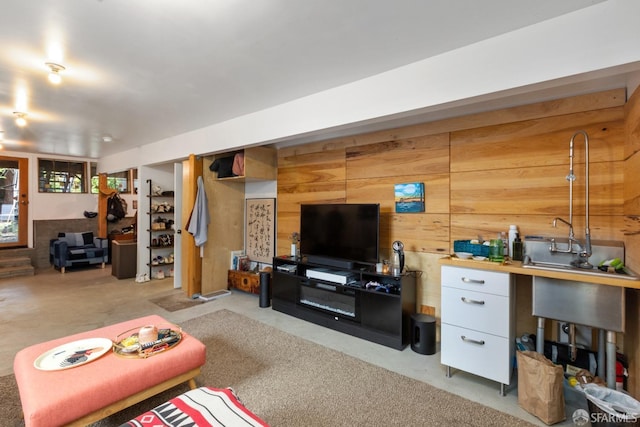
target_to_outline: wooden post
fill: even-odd
[[[103,238],[107,238],[108,233],[107,228],[107,213],[108,205],[107,207],[108,198],[117,193],[117,191],[113,189],[107,187],[107,174],[101,173],[99,176],[99,186],[98,209],[98,237]]]

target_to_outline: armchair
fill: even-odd
[[[94,237],[93,232],[70,233],[62,232],[58,234],[58,238],[50,240],[50,262],[63,273],[65,273],[66,268],[84,265],[88,265],[101,264],[102,269],[108,261],[108,239]]]

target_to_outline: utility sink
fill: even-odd
[[[576,254],[552,252],[549,250],[552,239],[556,241],[556,245],[560,248],[568,247],[568,240],[564,238],[536,237],[525,237],[524,261],[521,267],[541,270],[570,272],[576,274],[578,274],[601,277],[614,277],[627,280],[636,281],[640,280],[639,276],[627,268],[613,272],[605,271],[601,270],[597,267],[602,261],[615,258],[620,258],[624,260],[624,246],[622,242],[614,241],[604,241],[594,240],[592,244],[592,255],[589,260],[594,267],[590,269],[582,268],[574,265],[573,262],[577,259]]]
[[[640,280],[640,277],[627,268],[614,272],[603,271],[597,268],[588,269],[577,267],[571,264],[567,264],[548,262],[540,262],[528,260],[527,264],[523,262],[522,268],[527,268],[550,271],[563,271],[585,275],[605,277],[614,277],[627,280],[635,281]]]
[[[624,314],[625,308],[624,287],[602,285],[578,281],[533,276],[533,315],[611,331],[624,332],[625,328]],[[571,272],[575,274],[608,277],[614,274],[618,277],[630,280],[640,280],[637,276],[627,269],[628,274],[609,273],[596,268],[584,269],[571,264],[577,258],[575,254],[550,251],[551,238],[543,237],[526,237],[525,242],[525,258],[528,262],[523,264],[524,268]],[[592,243],[592,255],[588,261],[596,267],[601,261],[615,258],[624,259],[624,244],[616,241],[594,241]],[[568,248],[568,239],[556,238],[555,242],[559,249]]]

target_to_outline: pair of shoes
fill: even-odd
[[[142,283],[150,281],[148,274],[144,273],[145,274],[138,274],[135,281],[138,283]]]
[[[164,279],[165,277],[164,270],[160,269],[156,274],[156,279]]]

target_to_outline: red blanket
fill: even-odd
[[[211,427],[252,426],[268,426],[267,424],[251,412],[238,400],[232,389],[218,389],[207,387],[200,388],[186,392],[122,425],[121,427],[157,427],[166,426],[170,427],[185,426]]]

